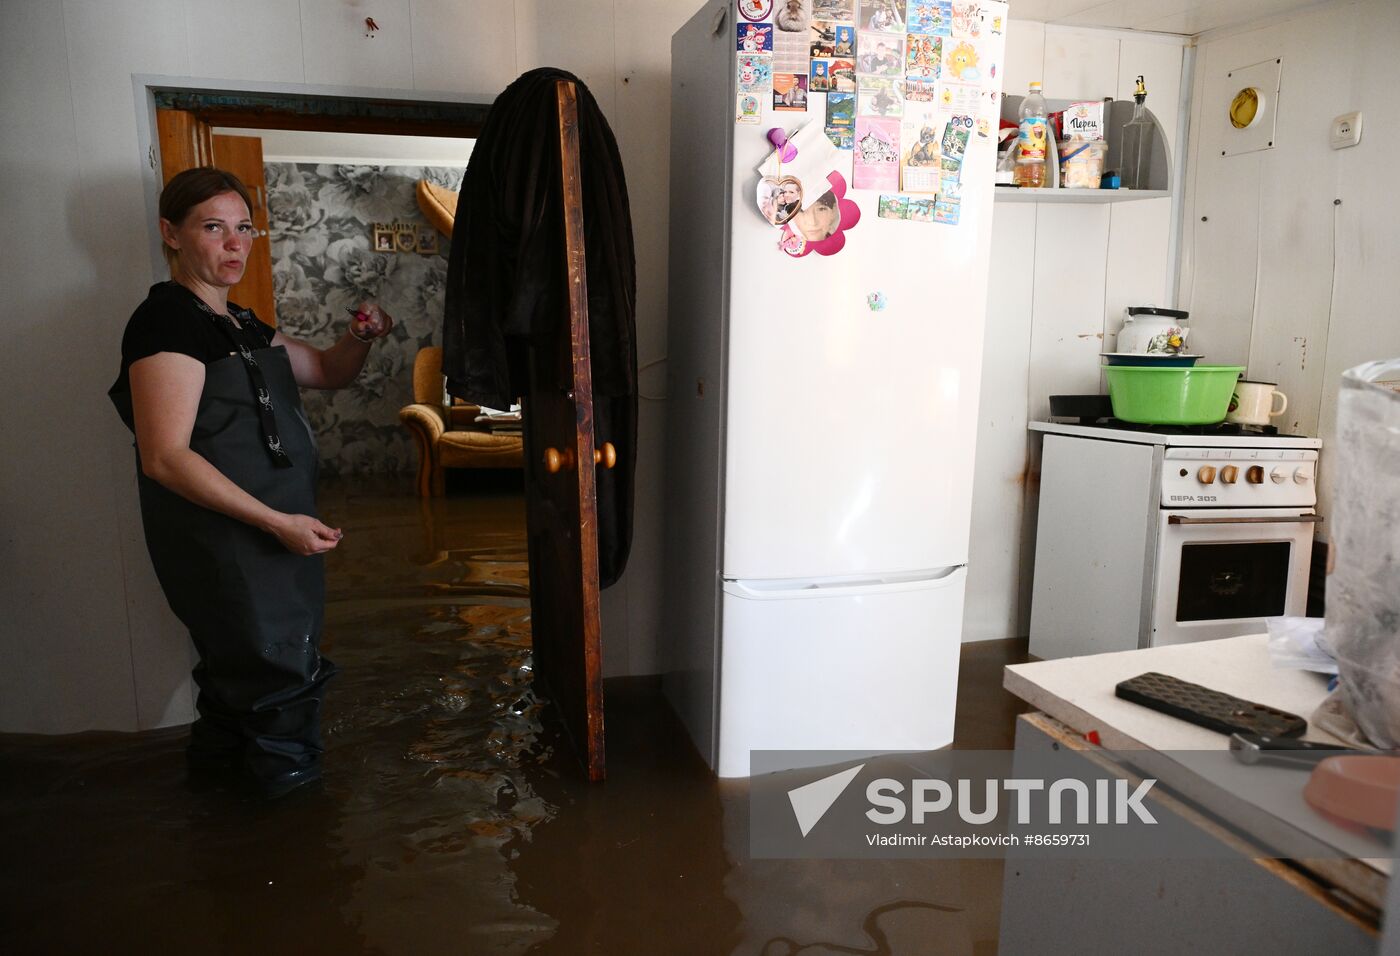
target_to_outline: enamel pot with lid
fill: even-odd
[[[1189,331],[1186,325],[1189,312],[1152,306],[1131,306],[1126,308],[1124,322],[1117,339],[1116,352],[1163,355],[1172,355],[1184,352]]]

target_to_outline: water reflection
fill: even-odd
[[[327,646],[343,670],[327,694],[325,785],[267,806],[221,790],[192,791],[184,783],[183,728],[132,735],[89,734],[63,738],[0,737],[0,836],[7,853],[0,875],[0,951],[17,953],[150,952],[189,948],[202,953],[738,953],[777,956],[849,953],[994,953],[1001,870],[996,861],[932,864],[856,861],[756,861],[748,859],[744,785],[715,782],[663,700],[655,678],[626,678],[607,682],[608,781],[587,785],[563,732],[533,688],[523,502],[518,494],[482,494],[425,502],[400,483],[330,484],[322,494],[323,512],[347,534],[328,562]],[[995,661],[984,672],[965,667],[958,728],[983,727],[982,746],[1007,746],[1009,725]]]

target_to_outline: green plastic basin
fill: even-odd
[[[1243,371],[1243,366],[1197,366],[1187,368],[1174,368],[1127,366],[1105,366],[1103,370],[1106,376],[1114,416],[1122,421],[1145,424],[1184,425],[1217,423],[1225,418],[1235,383]]]

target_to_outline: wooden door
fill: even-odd
[[[572,82],[558,83],[559,127],[567,256],[559,268],[567,270],[569,338],[530,349],[530,391],[524,398],[527,517],[535,673],[556,705],[590,780],[601,781],[605,774],[594,437],[583,228],[581,205],[576,92]]]
[[[261,138],[253,136],[213,135],[214,165],[231,172],[244,183],[253,201],[252,216],[256,234],[249,255],[243,279],[229,290],[229,299],[254,311],[260,320],[272,326],[277,327],[271,262],[269,220]]]
[[[213,135],[211,126],[195,114],[184,110],[158,109],[156,113],[158,139],[161,157],[162,186],[179,172],[196,166],[215,165],[234,173],[247,187],[255,207],[251,211],[257,234],[253,242],[243,280],[230,290],[229,298],[240,305],[253,310],[261,320],[273,326],[277,325],[273,291],[267,206],[264,179],[261,140],[255,137]]]

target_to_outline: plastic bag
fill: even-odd
[[[1265,623],[1269,634],[1268,647],[1273,666],[1277,668],[1311,671],[1331,675],[1339,673],[1334,654],[1324,635],[1325,618],[1284,616],[1266,618]]]
[[[1338,401],[1337,438],[1332,451],[1337,460],[1329,540],[1334,549],[1335,565],[1326,587],[1326,635],[1338,659],[1341,698],[1355,723],[1374,746],[1386,749],[1400,748],[1400,359],[1363,364],[1344,373]]]

